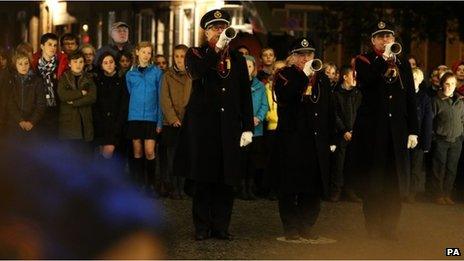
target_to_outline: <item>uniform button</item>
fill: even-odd
[[[227,90],[224,88],[222,88],[222,92],[225,92]]]
[[[318,134],[317,130],[316,132],[315,130],[314,135],[317,136]]]
[[[318,113],[315,113],[314,116],[317,117],[318,115]]]
[[[221,108],[221,111],[224,112],[224,108]]]
[[[388,115],[391,119],[392,115],[390,112]]]
[[[389,99],[392,99],[394,97],[391,95],[390,94]]]

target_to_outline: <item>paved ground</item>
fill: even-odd
[[[171,227],[166,245],[169,259],[445,259],[444,253],[445,247],[459,247],[464,253],[464,205],[461,203],[454,206],[440,206],[429,203],[404,204],[399,234],[401,238],[399,242],[393,242],[382,240],[370,240],[366,235],[363,224],[361,204],[345,202],[334,203],[324,202],[318,222],[314,229],[320,235],[336,239],[338,243],[327,245],[292,244],[275,240],[282,232],[276,202],[264,200],[252,201],[235,200],[235,203],[230,232],[236,236],[235,240],[230,242],[211,239],[199,242],[193,241],[193,231],[191,219],[191,200],[173,200],[165,199],[160,202],[166,207],[166,215]]]

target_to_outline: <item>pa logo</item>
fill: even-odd
[[[448,256],[461,256],[461,253],[459,248],[446,248],[445,251],[445,255]]]

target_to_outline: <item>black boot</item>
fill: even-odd
[[[144,159],[142,158],[131,158],[129,163],[130,173],[136,185],[142,188],[145,182],[144,167]]]
[[[178,188],[177,188],[179,195],[180,199],[182,199],[186,198],[187,195],[185,194],[183,189],[185,182],[185,178],[182,177],[178,177]]]
[[[246,188],[246,184],[245,179],[242,179],[240,183],[236,188],[237,194],[237,198],[243,200],[247,200],[248,198],[248,196]]]
[[[255,194],[254,193],[254,179],[252,178],[247,178],[246,183],[246,189],[249,201],[250,200],[256,200],[257,198]]]
[[[362,202],[362,199],[358,197],[354,191],[350,189],[345,189],[345,191],[346,199],[351,202]]]
[[[146,161],[147,181],[147,186],[146,186],[148,194],[156,198],[158,198],[158,194],[155,189],[155,185],[156,179],[155,181],[156,174],[155,176],[156,168],[156,159],[150,159],[152,160],[147,159]]]

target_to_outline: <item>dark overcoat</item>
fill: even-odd
[[[334,115],[332,94],[329,80],[324,73],[317,73],[313,79],[309,79],[299,68],[294,66],[285,68],[278,72],[275,78],[274,89],[277,98],[279,122],[276,131],[276,142],[272,157],[272,164],[276,164],[271,178],[277,190],[283,193],[297,193],[301,192],[327,195],[329,188],[329,156],[330,152],[329,145],[334,143]],[[310,93],[307,88],[311,88]]]
[[[352,168],[349,172],[355,187],[365,192],[381,191],[385,184],[383,177],[390,175],[397,175],[399,190],[402,195],[406,195],[408,190],[409,156],[407,147],[408,135],[413,134],[418,136],[418,121],[413,79],[411,69],[408,62],[398,58],[395,63],[399,69],[400,77],[392,83],[388,83],[383,77],[388,67],[387,63],[379,53],[371,52],[366,54],[358,56],[355,63],[355,68],[358,88],[362,93],[362,99],[353,128],[352,144],[353,148],[352,163]],[[395,169],[397,173],[386,173],[387,169]],[[390,168],[386,165],[395,162],[395,166]]]
[[[19,125],[19,121],[30,121],[34,126],[33,131],[35,132],[45,112],[46,107],[45,92],[42,79],[30,71],[22,83],[18,73],[14,72],[8,73],[1,84],[1,88],[6,91],[5,97],[6,115],[7,128],[13,132],[20,130]]]
[[[95,142],[100,145],[118,145],[123,136],[124,126],[127,120],[128,110],[128,102],[129,98],[126,83],[125,76],[121,77],[118,73],[112,76],[106,76],[102,73],[99,73],[95,78],[95,82],[97,90],[97,99],[95,104],[93,104],[93,117],[95,133]]]
[[[70,70],[63,74],[63,77],[59,80],[57,92],[60,100],[59,121],[59,139],[66,140],[73,140],[77,139],[87,141],[92,141],[94,137],[94,133],[92,109],[92,105],[97,99],[96,87],[91,75],[84,72],[78,78],[77,87],[76,84],[75,77]],[[87,94],[83,95],[81,90],[86,90]],[[67,102],[73,102],[71,104]]]
[[[432,135],[433,116],[431,100],[430,96],[427,93],[425,86],[422,86],[416,94],[417,109],[418,121],[418,129],[419,133],[418,148],[424,151],[428,151],[431,149]]]
[[[188,102],[179,135],[179,142],[175,157],[174,174],[183,176],[199,182],[215,182],[236,185],[241,176],[240,157],[240,140],[242,132],[253,130],[253,113],[251,95],[251,83],[249,79],[245,58],[237,52],[230,52],[230,73],[220,77],[217,69],[221,54],[206,46],[198,48],[190,48],[186,54],[186,69],[192,79],[192,89],[190,98]]]

